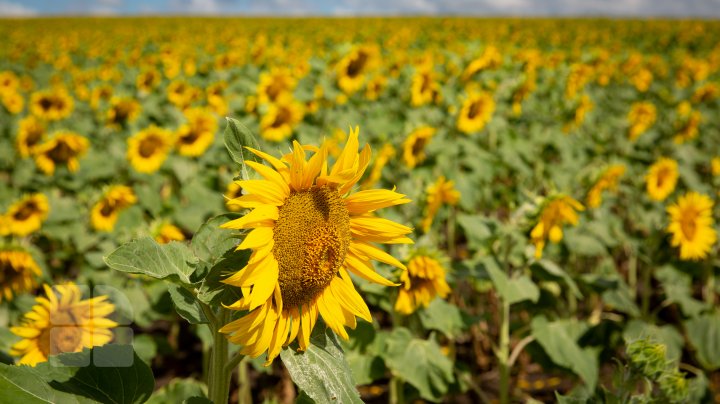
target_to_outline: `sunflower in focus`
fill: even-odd
[[[418,164],[424,161],[426,157],[425,152],[425,148],[430,142],[436,131],[436,129],[428,126],[423,126],[410,133],[403,143],[403,160],[408,168],[413,168]]]
[[[64,89],[54,89],[35,92],[31,95],[30,108],[31,113],[42,120],[53,121],[64,119],[72,113],[74,106],[74,101],[71,95]]]
[[[628,114],[628,119],[630,126],[628,136],[631,141],[635,141],[638,137],[644,133],[655,123],[657,115],[656,107],[651,102],[637,102],[632,104],[630,112]]]
[[[460,192],[455,189],[453,180],[448,181],[444,176],[440,176],[435,183],[431,184],[427,189],[427,203],[424,216],[421,223],[422,230],[426,233],[429,231],[435,216],[442,205],[447,204],[453,206],[457,204],[460,198]]]
[[[658,201],[662,201],[668,197],[675,189],[678,178],[678,162],[669,158],[661,158],[650,167],[645,178],[646,182],[646,189],[649,196],[652,200]]]
[[[70,172],[76,172],[79,168],[79,158],[83,156],[87,151],[89,147],[89,143],[88,139],[76,133],[67,131],[60,131],[53,134],[49,140],[38,145],[34,150],[34,157],[37,167],[47,175],[52,175],[58,165],[65,165]]]
[[[91,225],[95,230],[104,231],[112,231],[118,218],[119,213],[123,210],[131,206],[137,202],[137,198],[131,187],[121,185],[117,185],[109,188],[91,210]]]
[[[165,129],[153,125],[138,132],[127,140],[128,145],[127,158],[135,170],[142,173],[151,173],[157,171],[166,159],[174,143],[174,138],[172,133]]]
[[[182,241],[186,239],[184,234],[180,228],[170,223],[163,222],[156,226],[153,232],[153,236],[156,241],[161,244],[166,244],[172,241]]]
[[[365,83],[367,73],[372,70],[379,64],[380,54],[379,48],[375,45],[364,45],[355,48],[338,62],[336,69],[337,77],[337,83],[341,90],[347,94],[351,94],[361,88]]]
[[[184,111],[184,115],[188,122],[179,127],[176,134],[176,147],[180,155],[195,157],[202,155],[213,142],[218,126],[217,119],[211,111],[205,108],[189,108]]]
[[[113,339],[111,328],[117,327],[117,323],[107,318],[115,310],[115,306],[108,301],[108,297],[103,295],[83,300],[81,291],[76,285],[69,283],[52,287],[44,285],[46,297],[35,297],[36,304],[24,317],[20,326],[10,327],[11,332],[23,339],[11,347],[10,354],[20,358],[18,364],[34,366],[39,363],[47,361],[49,356],[69,352],[79,352],[84,348],[105,345]]]
[[[538,223],[533,228],[530,233],[531,241],[535,246],[535,258],[540,259],[542,255],[547,239],[554,243],[559,243],[563,237],[562,225],[566,224],[577,225],[579,219],[577,211],[584,211],[583,205],[572,197],[566,196],[558,196],[549,200],[542,209]]]
[[[444,298],[449,294],[450,288],[445,279],[447,271],[437,259],[427,255],[419,254],[411,258],[407,265],[407,271],[402,272],[400,279],[402,286],[399,290],[398,296],[395,305],[395,310],[402,314],[407,315],[411,314],[420,307],[427,307],[433,299],[437,297]]]
[[[19,236],[25,236],[34,232],[41,228],[42,224],[48,216],[49,208],[47,197],[40,193],[35,193],[24,197],[10,206],[5,215],[5,224],[9,233]]]
[[[470,94],[464,102],[460,110],[457,121],[457,127],[462,133],[469,134],[481,131],[490,120],[495,109],[495,102],[490,94],[481,91],[480,93]]]
[[[129,98],[113,97],[110,101],[110,107],[107,112],[107,117],[106,122],[109,127],[121,127],[136,120],[141,110],[141,105],[136,100]]]
[[[253,210],[244,216],[224,224],[224,228],[250,230],[237,249],[253,249],[246,267],[223,281],[228,284],[242,288],[243,298],[228,308],[250,312],[221,328],[231,342],[242,345],[241,353],[256,357],[267,351],[266,365],[270,364],[283,347],[297,339],[301,350],[308,349],[310,336],[319,314],[332,330],[345,339],[349,338],[344,326],[356,327],[356,316],[371,322],[370,310],[354,288],[349,272],[370,281],[388,286],[396,285],[374,272],[372,259],[404,269],[402,263],[378,247],[374,243],[398,244],[413,242],[405,235],[411,232],[410,228],[376,216],[374,212],[378,209],[410,202],[404,195],[385,189],[368,190],[351,193],[352,189],[364,173],[370,161],[370,147],[366,145],[358,154],[358,128],[350,132],[344,149],[329,172],[325,144],[318,148],[293,142],[293,151],[279,159],[254,149],[247,149],[271,164],[272,168],[255,162],[246,162],[265,179],[238,181],[246,194],[234,200],[233,204]],[[306,160],[307,151],[313,155]]]
[[[599,206],[602,202],[602,193],[606,190],[615,191],[617,189],[620,178],[624,175],[626,168],[623,164],[613,164],[604,170],[599,179],[597,180],[588,193],[586,200],[588,207],[595,208]]]
[[[20,120],[18,132],[16,138],[16,147],[21,157],[28,157],[33,154],[36,148],[44,138],[46,134],[46,125],[34,116],[30,115]]]
[[[699,260],[705,258],[710,251],[712,246],[717,240],[717,235],[713,225],[712,211],[714,202],[707,196],[692,191],[679,198],[677,202],[666,208],[671,220],[666,230],[672,235],[671,246],[680,248],[680,259],[685,260]]]
[[[278,101],[278,103],[268,104],[267,112],[263,115],[260,121],[260,132],[263,139],[270,141],[277,142],[289,138],[292,134],[293,130],[297,124],[303,120],[304,112],[304,108],[302,104],[293,100],[289,95]]]
[[[3,300],[11,301],[14,296],[30,291],[37,286],[37,279],[41,274],[40,268],[30,254],[23,250],[9,249],[4,249],[0,251],[0,304]]]

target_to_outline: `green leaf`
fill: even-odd
[[[183,403],[195,398],[205,398],[205,385],[192,379],[172,379],[169,384],[161,388],[153,394],[148,401],[148,404]]]
[[[710,314],[705,314],[689,320],[685,322],[685,326],[690,344],[695,348],[696,356],[699,361],[706,369],[713,370],[720,368],[720,313],[716,311]]]
[[[525,300],[530,300],[535,303],[539,299],[540,293],[539,289],[528,276],[524,275],[512,278],[509,278],[500,268],[496,261],[492,258],[484,260],[485,267],[497,291],[510,305]]]
[[[154,278],[163,279],[167,278],[175,282],[179,281],[185,284],[191,284],[190,276],[194,272],[197,259],[185,244],[178,242],[172,242],[168,244],[158,244],[153,238],[145,237],[122,245],[104,259],[105,263],[113,269],[122,272],[148,275]]]
[[[450,338],[459,337],[462,333],[468,324],[466,317],[462,311],[456,306],[449,303],[441,299],[435,299],[424,309],[419,311],[419,316],[424,328],[438,330]]]
[[[43,380],[34,368],[26,366],[20,366],[0,364],[0,402],[7,403],[14,403],[14,402],[26,404],[47,403],[98,403],[96,401],[55,390]]]
[[[678,304],[684,315],[691,317],[695,317],[702,312],[710,308],[708,304],[692,297],[692,280],[691,276],[678,270],[670,265],[665,265],[655,271],[655,276],[661,283],[665,292],[668,301],[674,303]]]
[[[168,290],[176,310],[179,315],[192,324],[204,324],[208,322],[199,305],[194,295],[190,291],[179,285],[168,284]]]
[[[330,329],[326,329],[322,324],[317,324],[310,339],[311,344],[306,352],[297,352],[292,349],[286,348],[281,351],[281,359],[288,370],[292,379],[297,385],[302,390],[317,403],[321,404],[330,403],[362,403],[350,370],[336,336]]]
[[[414,338],[407,328],[396,328],[388,336],[386,340],[386,350],[382,354],[386,364],[393,374],[398,376],[416,388],[422,397],[428,400],[439,401],[448,390],[450,385],[454,382],[453,362],[443,354],[438,345],[433,339],[425,340]]]
[[[212,266],[228,251],[236,247],[239,243],[236,232],[219,227],[225,223],[236,217],[236,214],[228,213],[211,218],[200,227],[193,237],[190,246],[196,257]]]
[[[227,117],[227,125],[224,134],[225,145],[232,159],[242,167],[242,175],[245,179],[249,178],[245,164],[245,160],[259,161],[260,159],[252,153],[245,149],[246,146],[259,150],[259,144],[250,129],[235,119]]]
[[[464,230],[470,246],[474,249],[478,249],[480,248],[491,239],[494,233],[495,224],[483,215],[475,215],[459,214],[457,218],[457,222]]]
[[[551,261],[544,259],[539,260],[535,263],[540,266],[544,271],[551,275],[555,277],[560,278],[565,282],[570,289],[574,296],[578,298],[582,298],[583,296],[578,287],[576,283],[570,276],[568,273],[555,263]]]
[[[578,325],[567,321],[556,321],[551,323],[543,316],[537,316],[532,321],[532,334],[554,363],[567,368],[571,370],[585,381],[590,391],[594,390],[598,379],[598,358],[591,349],[582,349],[576,342],[578,335],[572,327]]]
[[[570,251],[579,255],[588,256],[599,256],[607,254],[607,249],[603,243],[595,237],[591,235],[583,233],[581,229],[574,228],[567,229],[563,238],[563,241]]]

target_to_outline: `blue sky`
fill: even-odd
[[[286,16],[321,15],[329,16],[378,15],[443,15],[512,16],[617,16],[640,17],[660,16],[720,18],[720,0],[0,0],[0,17],[46,15],[253,15]]]

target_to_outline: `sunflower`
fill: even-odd
[[[646,176],[646,189],[649,196],[652,200],[658,201],[662,201],[668,197],[675,189],[678,178],[678,164],[675,160],[667,158],[661,158],[650,167]]]
[[[136,120],[141,110],[141,106],[136,100],[129,98],[113,97],[110,101],[110,107],[107,112],[107,118],[106,122],[109,127],[121,127]]]
[[[149,93],[153,91],[159,84],[161,79],[159,72],[155,69],[148,69],[143,71],[137,76],[136,81],[136,86],[138,90],[142,93]]]
[[[587,114],[589,112],[594,108],[594,104],[590,98],[585,93],[580,99],[572,116],[572,121],[566,124],[563,129],[565,132],[569,132],[574,128],[580,127],[584,121]]]
[[[495,102],[490,94],[481,91],[480,93],[470,94],[464,102],[460,111],[457,121],[457,128],[462,132],[468,134],[481,131],[490,120],[495,109]]]
[[[242,345],[241,353],[255,357],[266,351],[269,365],[283,347],[297,339],[301,350],[308,349],[310,335],[319,314],[335,333],[347,340],[348,336],[344,326],[355,328],[357,316],[371,322],[370,310],[354,288],[349,272],[371,281],[388,286],[396,285],[374,272],[371,258],[404,269],[404,265],[372,243],[413,243],[406,235],[411,232],[411,228],[375,216],[374,210],[410,202],[404,195],[388,190],[368,190],[349,194],[368,166],[371,152],[368,145],[358,154],[358,128],[350,132],[346,146],[329,173],[325,146],[317,148],[293,142],[293,151],[279,159],[253,149],[247,149],[270,163],[274,169],[254,162],[246,162],[262,176],[264,180],[247,180],[238,182],[247,193],[233,202],[253,211],[222,226],[231,229],[251,229],[237,249],[253,249],[247,266],[225,280],[227,284],[242,287],[243,298],[229,307],[235,310],[249,310],[245,316],[222,327],[220,331],[228,334],[231,342]],[[306,161],[306,150],[314,151],[312,157]]]
[[[16,92],[20,85],[20,80],[14,72],[7,70],[0,72],[0,94],[11,92]]]
[[[10,233],[19,236],[25,236],[34,232],[41,228],[42,224],[48,216],[49,208],[47,197],[39,193],[35,193],[24,197],[10,206],[5,215],[6,221],[6,225]]]
[[[431,184],[427,189],[427,203],[424,216],[421,225],[423,232],[427,233],[431,226],[435,216],[440,207],[444,204],[452,205],[456,205],[460,198],[460,192],[454,188],[454,180],[447,181],[444,176],[440,176],[435,183]]]
[[[158,243],[162,244],[166,244],[172,241],[181,241],[185,240],[185,236],[180,228],[172,224],[168,223],[162,223],[154,229],[154,238]]]
[[[713,220],[712,216],[713,202],[708,196],[692,192],[682,195],[675,204],[670,205],[667,209],[670,219],[667,231],[672,234],[671,245],[675,247],[680,247],[680,259],[685,260],[699,260],[705,258],[710,251],[712,246],[717,240],[717,234],[713,227]]]
[[[367,82],[365,95],[367,99],[372,101],[377,100],[387,86],[387,78],[382,75],[377,75]]]
[[[540,260],[547,239],[556,244],[561,241],[563,237],[562,225],[566,224],[577,225],[579,218],[576,211],[584,211],[583,205],[573,198],[568,196],[556,196],[548,201],[542,209],[538,223],[535,226],[531,231],[530,235],[532,243],[535,245],[535,258]]]
[[[103,295],[84,300],[78,286],[69,283],[64,285],[58,285],[53,288],[43,285],[47,297],[35,297],[36,304],[24,317],[20,326],[11,327],[10,331],[23,339],[11,347],[10,354],[21,358],[18,363],[32,366],[47,361],[49,356],[67,352],[78,352],[85,348],[107,344],[114,338],[111,329],[118,324],[106,317],[114,312],[115,306],[108,301],[108,297]]]
[[[168,85],[167,90],[167,96],[169,101],[180,109],[183,109],[192,103],[200,94],[199,90],[182,80],[175,80]]]
[[[30,291],[38,285],[36,280],[41,274],[40,268],[30,254],[22,250],[10,250],[0,250],[0,302],[4,300],[9,301],[15,296],[22,293]]]
[[[259,104],[275,103],[281,98],[291,95],[296,85],[296,80],[289,69],[285,68],[274,67],[268,72],[263,72],[260,74],[259,81],[257,88],[257,99]]]
[[[35,92],[31,96],[31,104],[30,109],[33,114],[39,118],[44,120],[53,121],[64,119],[72,113],[74,106],[74,100],[65,89],[54,89]]]
[[[136,171],[144,173],[151,173],[157,171],[166,159],[174,143],[173,134],[168,130],[152,125],[151,126],[138,132],[127,140],[128,145],[127,158]]]
[[[79,168],[79,158],[83,156],[87,151],[89,147],[89,143],[88,139],[76,133],[67,131],[60,131],[54,133],[50,139],[38,145],[34,151],[34,156],[35,162],[39,169],[47,175],[52,175],[58,165],[65,165],[70,172],[76,172]]]
[[[367,189],[373,186],[381,179],[382,175],[383,168],[387,165],[388,161],[395,155],[395,148],[390,144],[386,142],[380,150],[380,151],[376,157],[369,175],[366,180],[361,183],[361,189]]]
[[[502,63],[502,56],[495,46],[490,45],[484,49],[483,53],[479,57],[475,59],[467,66],[462,75],[462,80],[466,81],[473,77],[477,73],[483,70],[498,68]]]
[[[298,123],[302,121],[304,114],[304,109],[302,104],[293,100],[290,96],[281,98],[278,103],[268,104],[267,112],[261,117],[260,126],[261,135],[265,140],[277,142],[286,139],[291,136],[294,128]]]
[[[602,194],[604,190],[616,191],[619,180],[624,174],[627,168],[622,164],[614,164],[605,169],[601,176],[592,187],[588,193],[586,200],[588,207],[595,208],[599,206],[602,202]]]
[[[720,156],[716,157],[714,157],[711,161],[711,171],[714,177],[715,176],[720,176]]]
[[[0,93],[0,97],[3,105],[8,112],[13,115],[16,115],[23,111],[25,101],[23,97],[20,93],[16,92],[7,92],[5,93]]]
[[[427,67],[418,68],[413,76],[411,86],[411,105],[416,107],[431,103],[435,103],[440,101],[440,86],[435,79],[435,75],[431,66]]]
[[[217,119],[211,111],[205,108],[189,108],[184,111],[184,115],[188,122],[183,125],[177,130],[176,137],[176,147],[180,155],[195,157],[202,155],[213,142],[218,126]]]
[[[347,55],[340,60],[336,68],[337,76],[337,83],[341,90],[347,94],[351,94],[361,88],[365,82],[367,73],[376,67],[379,61],[380,56],[380,52],[378,47],[374,45],[363,45],[354,49]]]
[[[651,102],[637,102],[632,104],[630,112],[628,114],[628,121],[630,122],[629,137],[631,141],[634,141],[645,132],[655,123],[657,115],[656,108]]]
[[[118,218],[118,214],[123,210],[136,203],[137,199],[131,187],[120,185],[116,185],[108,189],[100,200],[95,204],[91,210],[91,223],[93,228],[100,231],[112,231]]]
[[[105,101],[109,101],[113,95],[113,87],[107,84],[103,84],[93,88],[90,97],[90,103],[92,108],[96,110],[100,107],[101,103]]]
[[[399,291],[395,306],[395,310],[402,314],[407,315],[411,314],[420,307],[427,307],[435,297],[445,298],[451,290],[445,279],[446,270],[438,260],[430,256],[419,254],[413,257],[407,264],[407,270],[402,273],[400,277],[402,285]]]
[[[236,181],[228,183],[224,196],[226,199],[226,207],[231,211],[235,212],[239,211],[243,209],[242,207],[235,204],[233,201],[242,196],[242,186]]]
[[[45,124],[32,115],[30,115],[20,120],[18,132],[16,138],[16,147],[21,157],[28,157],[33,154],[36,148],[44,138],[46,134],[46,128]]]
[[[675,124],[677,131],[673,139],[674,143],[681,144],[697,137],[699,131],[698,127],[702,119],[702,114],[698,111],[694,111],[690,103],[684,100],[678,107],[678,119]]]
[[[424,161],[426,157],[425,152],[425,148],[430,142],[436,131],[436,129],[428,126],[423,126],[410,133],[403,143],[403,160],[408,168],[413,168],[418,164]]]

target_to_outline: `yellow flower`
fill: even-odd
[[[655,106],[649,102],[637,102],[632,104],[630,112],[628,114],[628,119],[630,123],[629,136],[630,140],[634,141],[651,127],[655,123],[657,114]]]
[[[678,178],[678,164],[675,160],[667,158],[661,158],[650,167],[646,176],[646,189],[650,198],[657,201],[661,201],[667,198],[675,189]]]
[[[14,115],[18,114],[23,111],[25,101],[23,97],[20,93],[14,92],[7,92],[5,93],[0,93],[0,97],[2,101],[3,105],[9,113]]]
[[[64,119],[72,113],[74,106],[74,99],[63,89],[55,89],[36,92],[31,95],[31,104],[30,109],[33,114],[39,118],[45,120],[52,121]]]
[[[169,223],[163,223],[156,228],[154,238],[158,243],[162,244],[166,244],[172,241],[181,241],[185,240],[185,236],[180,228],[176,226]]]
[[[435,75],[431,66],[427,67],[418,68],[413,76],[411,86],[411,106],[419,106],[431,103],[435,103],[440,101],[440,86],[435,79]]]
[[[366,73],[375,68],[379,61],[380,57],[380,53],[379,48],[375,45],[364,45],[355,48],[347,55],[340,60],[336,68],[338,86],[347,94],[351,94],[361,88],[365,82],[366,78]]]
[[[108,297],[103,295],[83,300],[81,291],[75,284],[69,284],[54,286],[55,291],[45,284],[44,286],[47,297],[35,297],[36,304],[24,317],[20,326],[11,327],[10,331],[24,339],[11,346],[10,355],[20,357],[18,364],[34,366],[39,363],[47,361],[49,356],[67,352],[79,352],[84,348],[105,345],[113,339],[111,328],[117,327],[117,323],[107,318],[115,309],[114,305],[108,301]]]
[[[377,75],[368,82],[366,88],[366,98],[372,101],[377,100],[385,88],[387,84],[387,78],[382,75]]]
[[[418,164],[424,161],[426,157],[425,152],[425,148],[430,142],[436,131],[434,128],[427,126],[423,126],[410,133],[403,143],[403,160],[408,168],[413,168]]]
[[[153,91],[158,85],[160,83],[161,77],[158,71],[154,69],[147,69],[142,72],[137,76],[136,81],[136,86],[139,91],[145,93],[149,93]]]
[[[266,140],[276,142],[289,138],[291,135],[295,126],[302,121],[304,114],[304,109],[302,104],[293,100],[290,96],[278,99],[278,103],[268,104],[267,112],[262,117],[260,123],[260,128],[261,136]]]
[[[456,205],[460,198],[460,192],[454,189],[454,180],[447,181],[444,176],[440,176],[435,183],[431,184],[427,189],[427,204],[425,210],[425,214],[421,223],[421,228],[426,234],[429,230],[436,214],[439,209],[443,204]]]
[[[182,80],[177,80],[170,83],[167,88],[168,100],[178,108],[183,109],[192,103],[199,95],[199,90]]]
[[[16,92],[20,85],[20,80],[16,74],[11,71],[7,70],[0,72],[0,95],[6,93],[12,92]]]
[[[259,83],[257,87],[257,99],[259,104],[275,103],[281,98],[291,95],[296,85],[296,81],[289,69],[285,68],[274,67],[268,72],[261,72],[259,79]]]
[[[217,119],[211,111],[205,108],[189,108],[184,111],[184,115],[188,122],[183,125],[177,130],[176,139],[176,147],[180,155],[196,157],[202,155],[207,149],[213,143],[218,126]]]
[[[594,105],[591,99],[585,93],[580,99],[573,116],[573,121],[569,124],[564,127],[564,131],[567,132],[574,128],[580,127],[584,121],[587,113],[593,109]]]
[[[70,172],[76,172],[79,168],[79,158],[83,156],[87,151],[89,147],[89,141],[84,137],[76,133],[67,131],[61,131],[54,133],[49,140],[37,146],[34,150],[34,156],[35,162],[39,169],[47,175],[52,175],[58,165],[65,165]]]
[[[716,176],[720,176],[720,156],[716,157],[714,157],[711,161],[711,170],[713,175]]]
[[[20,120],[18,132],[16,139],[16,147],[21,157],[28,157],[33,154],[36,148],[44,138],[46,133],[46,128],[45,124],[33,116],[31,115]]]
[[[371,170],[370,174],[366,180],[361,183],[361,189],[367,189],[375,185],[379,181],[382,176],[382,171],[385,166],[390,159],[395,155],[395,148],[391,144],[387,143],[383,145],[380,151],[376,157]]]
[[[403,286],[400,288],[395,305],[395,310],[402,314],[408,315],[411,314],[420,307],[427,307],[435,297],[445,298],[451,290],[445,279],[446,270],[438,260],[432,257],[424,255],[416,255],[407,263],[407,270],[402,273],[400,277]]]
[[[637,90],[639,92],[643,93],[647,91],[652,83],[653,79],[653,73],[647,69],[644,68],[639,70],[629,78]]]
[[[120,127],[134,121],[138,116],[141,110],[140,104],[135,100],[131,98],[127,98],[113,97],[110,101],[110,107],[107,113],[107,124],[111,127]]]
[[[136,203],[137,199],[131,187],[120,185],[116,185],[108,189],[100,200],[95,204],[91,210],[91,224],[94,229],[100,231],[112,231],[118,218],[118,214],[123,210]]]
[[[96,87],[94,87],[91,93],[90,100],[91,107],[96,110],[98,109],[103,101],[107,101],[111,99],[113,94],[113,87],[107,84],[103,84]]]
[[[683,102],[678,105],[678,119],[675,124],[677,131],[673,139],[674,143],[681,144],[686,141],[694,139],[698,134],[698,127],[702,118],[700,111],[693,111],[690,103],[686,101]]]
[[[481,91],[480,93],[470,94],[464,102],[460,111],[457,121],[457,128],[462,132],[468,134],[481,131],[490,120],[495,109],[495,102],[490,94]]]
[[[14,296],[30,291],[38,285],[36,279],[41,275],[41,271],[37,264],[30,254],[23,250],[0,250],[0,304],[3,300],[8,301],[12,300]]]
[[[231,211],[236,212],[242,210],[243,208],[233,203],[233,201],[242,196],[242,188],[238,182],[234,181],[228,184],[224,196],[226,199],[226,207]]]
[[[692,100],[694,103],[707,102],[714,100],[720,94],[720,90],[716,84],[712,83],[707,83],[702,86],[697,88],[692,96]]]
[[[625,166],[621,164],[614,164],[607,168],[593,186],[588,193],[586,202],[589,208],[597,208],[602,202],[602,192],[606,190],[615,191],[617,188],[619,180],[624,174],[626,170]]]
[[[559,196],[549,200],[545,205],[542,210],[539,221],[530,233],[531,241],[535,246],[535,259],[541,259],[545,244],[548,239],[553,243],[557,243],[561,241],[563,237],[562,225],[567,224],[576,225],[579,219],[576,211],[584,211],[583,205],[571,197],[567,196]]]
[[[717,235],[713,227],[713,220],[712,215],[713,201],[707,196],[692,191],[680,197],[678,201],[667,208],[670,220],[667,231],[672,234],[671,245],[675,247],[680,247],[680,259],[685,260],[700,260],[707,256],[717,239]]]
[[[477,73],[483,70],[498,68],[502,63],[502,56],[499,52],[496,47],[491,45],[486,47],[480,57],[474,60],[467,66],[462,75],[462,81],[467,81],[468,80]]]
[[[24,197],[10,206],[5,215],[6,225],[9,233],[19,236],[25,236],[39,230],[48,215],[49,209],[48,201],[46,196],[39,193],[35,193]]]
[[[345,148],[329,172],[325,145],[318,148],[293,142],[293,151],[279,159],[254,149],[247,149],[267,161],[273,168],[254,162],[247,162],[264,180],[247,180],[238,182],[246,194],[232,201],[239,206],[254,210],[240,218],[227,223],[222,227],[233,229],[251,229],[237,249],[253,249],[247,266],[223,281],[228,284],[242,288],[243,298],[229,307],[235,310],[249,310],[247,314],[221,328],[221,332],[230,334],[229,341],[243,346],[240,353],[256,357],[267,351],[266,366],[278,355],[282,347],[297,339],[301,350],[308,349],[310,335],[319,314],[335,333],[347,340],[348,335],[344,327],[356,327],[356,316],[371,322],[370,310],[354,288],[349,272],[365,279],[387,286],[396,285],[375,273],[371,263],[373,259],[404,269],[405,265],[372,243],[413,243],[406,235],[413,229],[375,216],[377,209],[411,202],[403,195],[386,189],[370,190],[349,193],[368,167],[371,152],[368,145],[358,154],[358,128],[350,132]],[[308,150],[314,152],[308,161],[305,156]]]
[[[128,145],[127,158],[136,171],[144,173],[151,173],[157,171],[166,159],[174,143],[174,139],[172,133],[165,129],[153,125],[135,134],[127,140]]]

